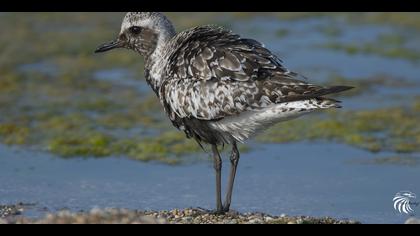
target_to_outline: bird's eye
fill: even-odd
[[[135,35],[139,34],[140,32],[141,34],[142,28],[137,26],[133,26],[129,28],[130,33],[131,33]]]

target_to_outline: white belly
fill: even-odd
[[[265,130],[276,123],[293,119],[321,108],[329,108],[313,104],[313,101],[307,100],[302,101],[298,101],[285,103],[275,104],[257,111],[247,111],[238,115],[227,117],[211,124],[213,128],[223,133],[230,134],[236,141],[243,142],[258,133]]]

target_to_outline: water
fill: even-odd
[[[297,143],[286,145],[260,145],[254,151],[242,155],[233,198],[233,209],[245,212],[256,211],[277,214],[321,216],[330,216],[342,219],[355,219],[367,223],[403,223],[408,217],[398,214],[393,208],[392,199],[396,192],[404,190],[420,193],[420,185],[414,181],[420,179],[420,166],[409,167],[405,166],[361,164],[354,160],[359,158],[368,159],[373,158],[375,154],[336,144],[324,144]],[[46,207],[50,211],[69,209],[74,211],[87,210],[97,207],[116,207],[157,210],[177,208],[198,207],[214,208],[214,173],[210,162],[200,163],[191,165],[171,166],[138,162],[122,158],[90,159],[73,159],[67,160],[56,158],[46,153],[24,150],[0,145],[0,204],[17,202],[36,203],[35,208],[25,214],[32,217],[43,216]]]
[[[275,214],[322,216],[353,219],[368,223],[402,223],[410,216],[398,214],[393,208],[392,198],[398,191],[407,190],[420,194],[420,166],[386,165],[367,164],[362,162],[375,158],[396,155],[392,153],[374,154],[345,145],[333,143],[306,142],[281,145],[253,144],[252,151],[243,154],[239,167],[232,208],[241,212],[260,211]],[[172,166],[134,161],[123,157],[62,159],[46,153],[23,148],[0,145],[0,204],[10,204],[18,202],[35,203],[35,207],[23,214],[33,217],[41,216],[47,211],[69,209],[74,211],[87,210],[97,207],[119,207],[135,209],[152,209],[156,210],[192,207],[214,208],[214,176],[211,161],[177,166]],[[233,25],[233,29],[242,35],[260,40],[283,59],[287,67],[308,77],[313,81],[319,83],[332,73],[352,78],[370,77],[382,74],[393,76],[418,84],[420,71],[417,64],[406,60],[382,57],[375,55],[348,55],[342,52],[327,50],[316,46],[329,42],[372,42],[381,34],[402,33],[393,27],[349,25],[339,21],[332,23],[324,19],[283,22],[262,18],[243,20]],[[369,109],[403,104],[420,93],[417,86],[393,88],[377,86],[371,93],[344,99],[345,109]],[[134,78],[134,73],[124,68],[110,68],[93,74],[96,79],[136,88],[141,94],[150,91],[144,81]],[[52,75],[58,74],[54,66],[41,62],[20,67],[21,71],[37,71]],[[340,29],[340,34],[333,36],[321,33],[318,29],[330,26]],[[283,37],[277,37],[275,31],[284,28],[290,33]],[[417,46],[410,40],[407,45]],[[223,175],[227,178],[227,169]],[[420,210],[417,206],[417,215]]]
[[[98,71],[93,75],[95,79],[110,82],[119,85],[135,88],[139,93],[140,94],[142,94],[146,92],[150,92],[149,88],[145,80],[142,80],[136,79],[134,73],[133,74],[130,70],[119,68],[113,68],[115,69],[104,70]]]
[[[18,69],[19,71],[28,73],[33,72],[38,72],[46,75],[53,76],[57,76],[58,72],[58,70],[57,66],[52,63],[46,62],[47,61],[44,61],[40,62],[21,65]]]

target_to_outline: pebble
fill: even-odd
[[[303,224],[304,220],[303,222],[303,219],[297,219],[296,222],[296,224]]]
[[[230,221],[230,224],[238,224],[238,220],[234,219]]]
[[[249,224],[260,224],[264,222],[260,219],[256,218],[255,218],[248,221]]]
[[[333,223],[337,224],[342,223],[359,223],[355,221],[343,221],[330,218],[297,217],[275,216],[259,213],[240,213],[232,211],[222,215],[217,215],[206,213],[200,210],[192,209],[176,209],[169,211],[135,211],[123,209],[94,209],[88,212],[73,213],[67,210],[61,211],[54,214],[47,214],[43,219],[36,219],[21,217],[16,217],[16,219],[8,220],[10,219],[3,220],[0,218],[0,223],[32,223],[55,224],[59,223],[64,224],[97,224],[103,223],[107,224],[111,223],[124,224],[210,224],[263,224],[267,223],[286,224],[318,223]]]
[[[20,215],[23,210],[23,204],[19,203],[20,204],[12,205],[0,205],[0,218],[2,218],[10,216],[15,216]]]
[[[274,220],[274,218],[267,216],[265,218],[264,216],[264,221],[270,221]],[[281,216],[280,215],[280,217],[281,217]]]
[[[193,217],[187,216],[188,217],[184,217],[183,220],[187,222],[189,222],[193,221]]]

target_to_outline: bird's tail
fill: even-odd
[[[333,94],[349,90],[355,88],[351,86],[333,86],[331,87],[323,88],[317,91],[314,95],[319,94],[318,96],[322,96],[330,94]]]
[[[319,98],[326,95],[339,93],[355,88],[351,86],[331,86],[333,87],[329,87],[321,88],[312,93],[308,94],[309,98]]]
[[[342,102],[331,98],[319,97],[315,98],[320,101],[320,108],[324,108],[322,109],[329,108],[341,108],[343,107],[339,104]],[[355,88],[351,86],[331,86],[333,87],[324,88],[319,91],[320,94],[323,94],[320,96],[338,93],[349,90]]]
[[[342,107],[340,103],[342,102],[331,98],[319,97],[320,98],[316,98],[312,99],[316,105],[316,107],[321,109],[334,108],[342,108]]]
[[[333,87],[322,88],[315,92],[310,95],[312,97],[310,100],[316,107],[321,109],[334,108],[342,108],[342,107],[340,103],[342,102],[331,98],[323,97],[324,95],[328,95],[337,93],[349,90],[354,88],[355,87],[347,86],[331,86]]]
[[[331,87],[319,87],[315,90],[313,90],[307,93],[299,94],[291,96],[287,96],[286,98],[283,98],[282,102],[289,102],[307,100],[319,98],[322,98],[323,96],[337,93],[349,90],[354,88],[355,87],[347,86],[333,86]]]

